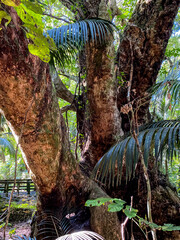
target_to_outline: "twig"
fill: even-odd
[[[130,95],[132,83],[133,77],[133,55],[132,44],[130,40],[131,59],[131,63],[130,78],[128,84],[128,88],[127,99],[129,108],[132,116],[131,117],[131,126],[132,134],[135,140],[139,153],[141,164],[143,168],[144,176],[146,181],[147,191],[147,213],[149,222],[153,223],[152,215],[152,211],[151,207],[152,201],[151,189],[150,180],[148,174],[147,168],[145,164],[143,154],[141,149],[136,131],[135,132],[136,127],[134,115],[133,108],[132,104],[130,100]],[[153,240],[157,240],[156,231],[155,229],[152,229],[151,232]]]
[[[69,24],[72,23],[67,20],[63,18],[58,17],[51,14],[45,13],[42,14],[42,15],[50,17],[58,20],[66,22],[67,23]]]
[[[133,217],[132,220],[140,229],[144,235],[146,239],[147,240],[148,240],[148,238],[146,234],[138,223]]]
[[[125,220],[121,225],[121,232],[122,240],[125,240],[125,233],[124,232],[125,226],[127,223],[129,219],[127,216]],[[131,206],[130,211],[132,209],[133,203],[133,196],[131,196]]]
[[[79,78],[77,76],[66,74],[68,73],[61,72],[63,73],[58,74],[61,75],[70,79],[76,82],[78,82]]]
[[[7,212],[7,215],[5,224],[3,234],[3,239],[5,240],[6,236],[6,229],[9,221],[11,206],[12,199],[14,191],[16,186],[16,182],[17,168],[17,157],[19,146],[23,132],[25,125],[27,117],[27,115],[34,101],[34,97],[33,99],[27,110],[25,114],[25,118],[23,123],[19,137],[18,142],[16,146],[15,157],[15,165],[14,178],[14,182],[12,190],[10,196]]]

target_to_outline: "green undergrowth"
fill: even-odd
[[[34,205],[32,205],[28,203],[24,203],[20,204],[16,202],[12,202],[11,204],[11,208],[20,209],[27,209],[36,210],[36,206]],[[4,205],[7,206],[8,206],[8,204]]]

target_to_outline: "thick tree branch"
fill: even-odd
[[[66,112],[70,110],[71,111],[76,111],[76,108],[74,104],[70,105],[68,105],[61,108],[61,113],[62,113]]]
[[[133,14],[124,32],[124,35],[120,42],[117,60],[119,63],[119,77],[125,82],[124,87],[119,87],[120,90],[118,96],[118,107],[120,107],[127,103],[127,98],[126,100],[128,86],[125,84],[129,81],[130,71],[131,54],[129,50],[129,41],[131,41],[133,49],[134,61],[134,72],[131,93],[131,101],[137,98],[140,99],[144,98],[146,91],[155,83],[159,69],[163,60],[165,51],[167,44],[172,32],[173,23],[178,10],[180,0],[171,0],[173,1],[165,0],[152,0],[148,1],[140,0],[137,5]],[[139,101],[140,106],[138,113],[139,119],[138,123],[141,124],[148,120],[147,119],[149,101],[146,97],[145,101]],[[124,116],[123,122],[128,122],[128,118]],[[124,127],[125,130],[129,130],[128,128]]]
[[[52,80],[54,84],[56,91],[56,93],[57,97],[58,97],[70,103],[72,103],[74,99],[74,95],[66,88],[59,76],[55,68],[51,68],[51,74]]]
[[[68,74],[65,70],[64,72],[62,71],[63,72],[58,75],[61,75],[70,79],[76,82],[80,81],[79,80],[79,77],[74,75],[72,75]]]

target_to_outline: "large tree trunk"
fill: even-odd
[[[148,120],[148,110],[150,98],[147,91],[155,82],[159,70],[164,57],[165,50],[172,31],[173,22],[178,10],[179,1],[161,1],[153,0],[149,1],[139,0],[132,16],[126,27],[120,42],[115,62],[113,60],[113,51],[111,39],[107,44],[95,47],[91,46],[86,46],[86,52],[83,56],[86,61],[86,67],[83,62],[87,74],[86,81],[87,86],[82,95],[82,112],[80,109],[78,119],[82,153],[83,168],[84,166],[86,171],[87,166],[92,168],[99,159],[109,148],[122,131],[126,132],[130,130],[130,115],[126,114],[123,110],[127,103],[127,96],[131,69],[133,72],[132,85],[130,95],[137,121],[137,125],[145,124]],[[163,176],[158,175],[155,170],[150,174],[153,199],[153,211],[154,221],[160,224],[171,222],[177,225],[179,220],[178,211],[179,213],[180,203],[176,194],[168,190],[168,182],[162,182]],[[146,210],[146,185],[144,180],[139,184],[140,179],[143,179],[142,171],[138,171],[136,176],[137,182],[129,182],[127,186],[125,180],[119,189],[113,189],[107,190],[108,194],[114,197],[124,198],[130,204],[130,197],[134,196],[134,207],[141,209],[140,215],[145,218]],[[82,2],[85,16],[89,16],[107,18],[107,9],[112,8],[107,1],[90,1]],[[170,239],[167,233],[166,234],[157,232],[160,239]],[[172,234],[172,239],[178,239],[180,235],[176,232]],[[115,63],[118,69],[117,74],[117,85],[115,77]],[[167,201],[162,204],[161,193]],[[65,1],[66,5],[70,8],[70,1]],[[158,218],[160,211],[163,216],[161,219]],[[136,235],[139,240],[145,237]],[[138,189],[145,189],[139,194]],[[122,121],[121,126],[121,119],[118,114],[121,113]],[[120,79],[122,84],[118,85]],[[114,9],[113,13],[118,13]],[[137,229],[134,231],[139,232]],[[119,112],[117,111],[118,106]]]
[[[91,209],[92,216],[91,221],[93,224],[95,219],[104,218],[104,225],[107,228],[101,228],[100,222],[91,228],[90,220],[89,209],[85,209],[84,205],[90,194],[94,198],[105,195],[98,186],[82,175],[76,161],[69,148],[69,141],[64,120],[59,109],[57,98],[50,78],[48,64],[43,63],[39,58],[30,54],[27,47],[28,43],[24,32],[21,27],[21,22],[13,8],[6,8],[7,12],[11,15],[12,20],[7,29],[3,24],[3,28],[0,32],[0,108],[8,123],[21,149],[28,170],[38,190],[38,199],[36,219],[37,223],[46,217],[47,219],[49,212],[60,219],[66,214],[71,213],[72,209],[75,214],[74,220],[70,222],[71,226],[76,229],[84,228],[84,222],[89,221],[87,228],[95,229],[107,239],[111,236],[113,240],[120,239],[118,220],[116,214],[109,214],[102,206],[101,210]],[[40,234],[38,239],[42,238],[44,234]],[[110,226],[107,219],[111,219]],[[54,237],[50,237],[47,239],[54,239]],[[114,227],[111,226],[112,222]]]
[[[28,168],[39,192],[39,199],[38,210],[40,215],[47,208],[61,218],[64,206],[68,209],[75,208],[78,221],[78,212],[85,211],[83,205],[86,199],[107,196],[97,186],[81,173],[70,151],[64,120],[59,110],[57,98],[52,85],[48,65],[42,62],[36,57],[29,54],[27,46],[28,42],[20,26],[21,22],[12,8],[7,8],[13,20],[8,27],[0,31],[0,85],[0,108],[8,121],[14,134],[19,141]],[[118,87],[119,95],[117,91],[115,68],[113,58],[115,56],[111,37],[109,42],[103,45],[94,46],[90,44],[85,47],[85,52],[81,54],[87,58],[85,66],[87,75],[86,80],[87,87],[83,93],[83,104],[85,113],[78,115],[79,130],[85,137],[81,139],[82,158],[88,166],[93,167],[100,158],[116,140],[116,136],[122,135],[122,128],[126,132],[129,128],[126,115],[122,115],[124,125],[121,125],[120,108],[127,103],[127,85],[122,88]],[[171,33],[174,18],[178,8],[179,1],[159,1],[151,0],[147,1],[139,1],[132,18],[126,28],[117,54],[119,73],[123,72],[124,81],[129,81],[131,57],[133,55],[133,73],[132,100],[138,96],[140,100],[148,88],[154,84],[159,69],[163,58],[166,45]],[[103,208],[92,208],[91,211],[89,227],[104,236],[106,240],[115,240],[120,239],[120,226],[116,214],[110,214]],[[112,10],[113,15],[119,13],[113,1],[88,0],[90,1],[73,1],[77,3],[78,17],[106,17],[108,7]],[[109,194],[128,200],[131,193],[137,198],[137,191],[128,188],[123,185],[124,191],[117,189],[109,191]],[[140,106],[138,124],[146,122],[147,105]],[[160,182],[153,188],[154,199],[160,203],[160,194],[156,194],[161,187]],[[176,212],[171,209],[172,215],[165,220],[177,219],[178,200],[176,198]],[[63,4],[71,9],[72,1],[63,0]],[[142,200],[146,200],[146,192],[142,192]],[[77,220],[74,225],[77,229],[80,225]],[[175,200],[170,196],[171,201],[175,206]],[[131,42],[133,54],[131,53],[130,41]],[[167,201],[163,209],[168,207]],[[86,126],[79,126],[84,122]],[[84,133],[87,129],[88,136]],[[137,173],[140,179],[141,174]],[[143,210],[142,215],[147,211]],[[119,192],[124,193],[119,196]],[[73,99],[70,93],[69,97]]]

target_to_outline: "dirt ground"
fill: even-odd
[[[30,222],[28,221],[29,222],[15,223],[11,226],[9,226],[6,230],[6,240],[11,240],[16,238],[13,238],[13,236],[17,236],[23,237],[23,235],[27,237],[27,240],[30,234]],[[3,228],[1,228],[0,231],[0,240],[3,240]],[[12,232],[10,231],[12,230],[16,231],[12,234],[12,236],[8,234],[10,233],[8,232]]]
[[[18,236],[20,237],[24,240],[25,239],[29,239],[31,227],[30,225],[32,216],[35,210],[30,207],[36,204],[36,199],[35,195],[28,196],[28,195],[23,194],[19,196],[15,195],[13,198],[13,202],[14,201],[16,206],[11,205],[11,212],[8,226],[6,229],[6,236],[5,240],[18,240],[21,239],[14,236]],[[6,218],[7,212],[7,206],[9,199],[9,195],[8,197],[2,196],[2,194],[1,193],[0,198],[0,240],[3,240],[4,230],[4,229],[1,225],[4,224]],[[22,204],[26,204],[23,209],[22,207],[21,209]],[[27,238],[23,238],[24,235]]]

